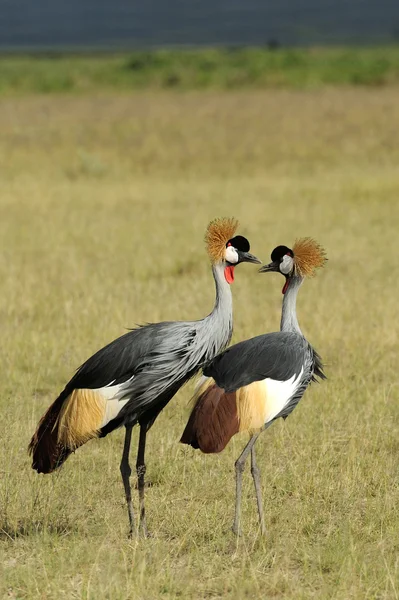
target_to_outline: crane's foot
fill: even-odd
[[[139,527],[130,528],[128,535],[128,539],[136,539],[141,538],[141,537],[145,539],[153,537],[153,533],[149,532],[147,526],[145,522],[144,523],[140,522]]]
[[[141,538],[145,539],[153,537],[153,535],[149,532],[148,532],[147,528],[143,529],[141,526],[139,530],[135,529],[129,531],[128,538],[130,540],[137,540]]]
[[[149,532],[145,521],[141,521],[140,524],[140,535],[144,538],[148,538],[153,536],[149,533]]]
[[[150,539],[154,537],[154,534],[146,529],[141,531],[141,535],[143,538],[144,539]]]
[[[238,524],[234,523],[232,527],[232,530],[234,534],[238,537],[240,537],[242,536],[242,532],[241,528]]]

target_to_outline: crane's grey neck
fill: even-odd
[[[203,320],[202,331],[203,342],[206,347],[206,359],[210,360],[227,346],[231,339],[233,318],[232,313],[233,309],[231,287],[227,282],[224,275],[224,263],[219,263],[212,266],[216,289],[216,298],[214,307],[211,313]]]
[[[225,266],[224,263],[218,263],[213,265],[212,266],[212,270],[216,288],[216,297],[214,309],[209,316],[217,319],[226,318],[231,322],[232,320],[232,300],[231,285],[225,280],[224,270]]]
[[[282,310],[281,323],[280,327],[281,331],[286,331],[295,332],[303,335],[300,329],[297,318],[296,307],[297,295],[300,287],[303,282],[303,278],[294,275],[290,280],[286,291],[284,295]]]

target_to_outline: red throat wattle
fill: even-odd
[[[232,284],[234,281],[234,266],[226,266],[224,270],[224,273],[226,281],[230,284]]]
[[[282,294],[285,294],[287,290],[289,283],[289,279],[287,278],[283,288],[282,290]]]

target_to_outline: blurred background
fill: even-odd
[[[398,347],[399,115],[399,3],[395,0],[192,0],[112,0],[2,0],[0,26],[0,436],[0,597],[24,599],[107,598],[114,600],[241,599],[248,598],[392,600],[399,597],[399,493],[398,480],[399,426]],[[233,463],[247,439],[237,436],[220,456],[206,456],[178,443],[188,417],[192,382],[167,406],[149,433],[147,448],[147,517],[152,539],[129,541],[119,464],[124,432],[85,444],[55,476],[37,476],[25,449],[40,417],[86,357],[137,323],[204,318],[214,304],[214,285],[202,239],[208,222],[218,216],[236,216],[254,254],[266,262],[275,245],[292,245],[297,237],[312,236],[326,248],[329,264],[298,295],[298,317],[302,330],[324,359],[328,381],[312,386],[290,418],[271,427],[257,445],[266,515],[267,537],[259,537],[249,471],[245,478],[243,538],[235,540],[230,533],[234,493]],[[277,275],[258,276],[255,268],[238,267],[234,287],[234,342],[279,328],[282,284]]]
[[[172,1],[153,0],[149,2],[90,0],[53,1],[3,0],[0,27],[0,51],[3,55],[0,72],[0,91],[36,91],[41,92],[82,90],[160,88],[195,89],[201,88],[300,87],[322,84],[354,84],[379,85],[397,80],[399,43],[399,5],[393,0],[319,0],[286,0],[267,2],[260,0]],[[57,65],[52,65],[49,60],[58,58]]]
[[[0,44],[3,49],[89,49],[130,48],[140,46],[191,45],[298,45],[350,43],[388,43],[399,39],[399,14],[398,3],[394,0],[272,0],[193,0],[189,2],[182,0],[153,0],[146,2],[119,0],[71,0],[67,2],[40,0],[3,0],[0,30]]]

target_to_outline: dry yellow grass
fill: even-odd
[[[242,598],[393,599],[399,596],[399,519],[398,515],[399,411],[398,373],[399,89],[325,91],[313,92],[262,92],[114,95],[73,98],[37,97],[1,100],[0,299],[1,344],[0,375],[1,442],[0,520],[0,596],[4,598],[162,599]],[[127,518],[119,469],[123,431],[86,444],[55,475],[39,476],[31,470],[26,448],[38,419],[80,363],[95,350],[138,322],[202,317],[212,308],[214,291],[203,241],[204,228],[212,217],[232,214],[241,221],[240,233],[250,238],[253,251],[266,261],[275,244],[292,244],[297,237],[312,236],[328,250],[328,266],[300,290],[298,313],[303,330],[324,358],[329,381],[311,388],[287,422],[277,422],[258,442],[268,534],[263,540],[258,534],[254,493],[248,472],[245,481],[243,538],[235,540],[230,530],[234,495],[234,461],[247,438],[238,435],[221,456],[205,456],[177,443],[185,424],[192,387],[184,388],[162,414],[148,436],[148,477],[154,485],[147,491],[148,524],[154,536],[147,540],[127,541]],[[240,265],[234,285],[235,340],[279,328],[282,280],[276,275],[257,275],[255,267]]]

